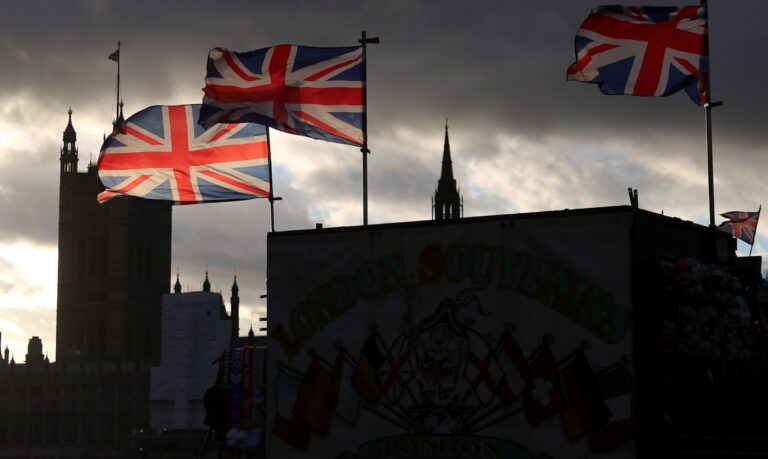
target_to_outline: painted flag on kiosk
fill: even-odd
[[[719,230],[726,232],[747,243],[753,246],[758,222],[760,214],[760,209],[756,212],[749,212],[733,211],[721,214],[722,218],[723,217],[729,220],[718,225]]]
[[[548,345],[542,344],[528,360],[527,365],[530,378],[530,384],[523,396],[523,404],[527,418],[532,426],[536,426],[552,415],[561,411],[565,404],[558,372],[557,362]]]
[[[576,60],[567,70],[567,79],[597,84],[604,94],[621,94],[641,96],[666,96],[684,89],[698,106],[708,102],[707,85],[708,67],[707,6],[659,7],[617,6],[599,6],[594,8],[577,33],[574,44]]]
[[[148,199],[172,201],[177,204],[187,204],[269,197],[270,189],[266,127],[256,124],[217,124],[205,130],[197,122],[201,105],[180,105],[176,106],[151,106],[131,116],[120,129],[116,129],[104,142],[98,162],[98,176],[106,189],[96,197],[102,203],[117,196],[132,196]]]
[[[564,433],[570,441],[574,441],[595,428],[604,424],[610,419],[612,414],[606,404],[600,391],[597,377],[593,372],[583,352],[579,351],[569,358],[559,371],[559,376],[565,403],[561,415]]]
[[[284,44],[247,52],[236,52],[221,48],[213,48],[209,54],[200,123],[206,127],[223,122],[255,122],[286,132],[341,144],[363,145],[362,125],[365,114],[364,93],[365,89],[363,48],[359,46],[330,48],[301,46]]]

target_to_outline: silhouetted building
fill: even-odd
[[[50,363],[43,353],[43,343],[37,336],[30,339],[25,364],[18,364],[6,353],[0,364],[0,457],[119,457],[128,445],[131,432],[149,428],[150,367],[159,360],[161,296],[169,291],[171,244],[171,207],[170,203],[128,199],[117,199],[100,206],[95,198],[102,189],[95,164],[89,163],[86,172],[78,172],[77,136],[69,109],[69,120],[63,134],[63,146],[60,153],[59,235],[56,362]]]
[[[463,217],[463,199],[460,195],[453,173],[447,121],[446,119],[444,147],[441,173],[433,200],[434,219],[438,220],[457,219]]]
[[[37,336],[33,336],[29,341],[28,346],[28,351],[26,355],[25,363],[30,364],[37,364],[44,363],[45,359],[43,353],[42,347],[42,343],[41,339]]]
[[[103,188],[98,178],[95,164],[89,163],[86,172],[78,172],[78,149],[70,109],[68,123],[64,132],[60,159],[59,238],[56,360],[60,362],[76,360],[157,361],[159,350],[161,295],[168,292],[170,274],[172,207],[168,202],[128,199],[116,199],[99,206],[95,197]]]
[[[26,364],[0,364],[0,457],[6,458],[25,457],[43,458],[120,457],[132,430],[148,426],[149,412],[149,362],[125,361],[75,361],[50,363],[42,354],[42,343],[34,338],[30,342]]]

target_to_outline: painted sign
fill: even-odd
[[[630,216],[608,214],[472,221],[443,225],[418,225],[335,232],[306,232],[269,237],[268,255],[269,340],[268,369],[267,457],[337,459],[447,458],[516,458],[633,457],[632,370],[629,360],[631,337]]]

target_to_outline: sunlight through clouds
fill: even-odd
[[[57,260],[58,254],[56,248],[34,246],[25,242],[12,244],[0,244],[0,266],[2,270],[0,274],[0,305],[4,306],[27,309],[56,310]]]
[[[17,362],[23,362],[28,340],[34,334],[43,338],[46,351],[50,353],[52,359],[55,354],[56,292],[57,280],[57,265],[58,253],[56,248],[45,246],[35,246],[25,241],[11,244],[0,244],[0,332],[2,332],[2,348],[9,347]]]

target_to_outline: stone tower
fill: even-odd
[[[171,204],[165,202],[129,199],[115,199],[102,205],[97,204],[96,196],[103,188],[98,178],[96,164],[88,164],[86,172],[78,172],[77,138],[70,108],[68,124],[63,134],[63,145],[60,156],[59,231],[56,361],[97,360],[156,360],[159,356],[161,296],[170,289],[171,231]]]

